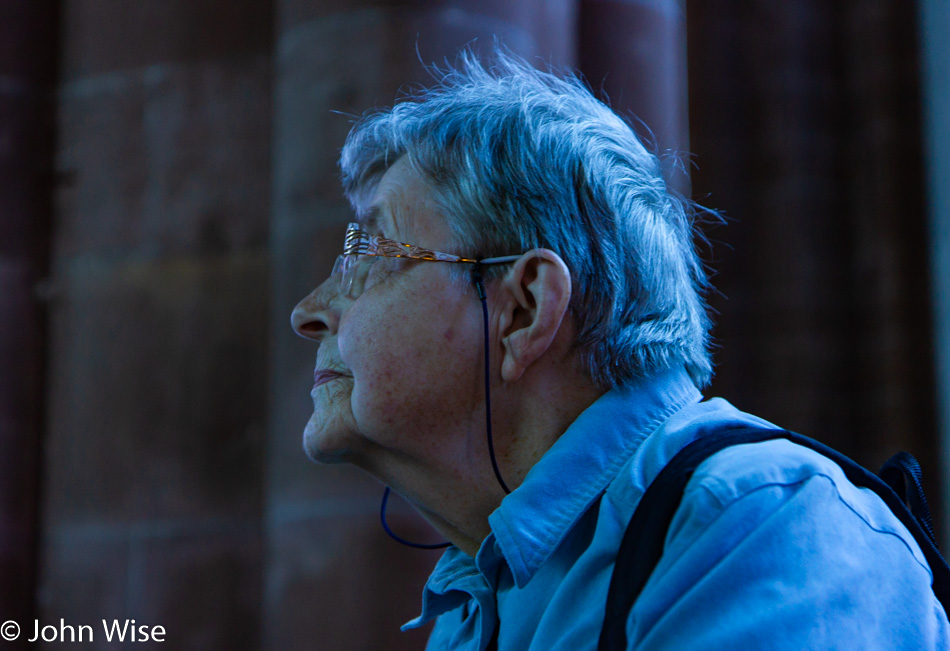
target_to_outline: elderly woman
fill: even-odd
[[[695,207],[666,188],[657,158],[645,149],[629,126],[574,78],[539,71],[498,51],[490,69],[468,54],[433,87],[362,119],[351,131],[341,155],[344,188],[357,214],[331,276],[296,306],[291,321],[297,333],[319,343],[312,394],[314,411],[304,434],[304,448],[314,461],[355,463],[403,495],[449,542],[425,589],[421,615],[409,628],[437,618],[429,649],[595,649],[603,626],[607,593],[622,537],[645,489],[679,449],[717,429],[742,425],[775,427],[701,391],[711,376],[704,271],[692,244]],[[855,488],[833,461],[785,439],[730,447],[700,466],[688,484],[670,529],[658,532],[664,552],[622,626],[631,647],[666,649],[930,648],[950,645],[947,618],[931,590],[931,573],[914,538],[875,494]]]

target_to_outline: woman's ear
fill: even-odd
[[[499,327],[503,352],[501,370],[503,380],[511,382],[519,380],[527,368],[550,350],[570,304],[572,285],[570,273],[565,263],[557,253],[548,249],[535,249],[525,253],[515,263],[503,280],[504,294]]]

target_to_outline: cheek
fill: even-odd
[[[410,431],[456,426],[476,402],[481,380],[481,337],[472,338],[474,328],[465,328],[449,315],[456,314],[463,321],[467,315],[464,309],[437,311],[398,312],[395,305],[389,310],[380,310],[387,318],[376,322],[367,314],[352,311],[347,315],[352,321],[345,330],[341,322],[340,351],[344,361],[353,373],[354,383],[351,401],[353,415],[361,432],[380,442],[395,436],[405,436]]]
[[[360,305],[355,305],[347,314],[346,322],[341,322],[339,345],[342,360],[353,374],[354,382],[351,398],[353,414],[361,431],[368,434],[383,427],[391,426],[400,406],[407,398],[405,387],[410,384],[417,384],[421,378],[412,378],[419,371],[418,360],[423,357],[420,348],[414,345],[421,333],[412,333],[404,315],[397,313],[394,306],[383,306],[373,311],[359,310]]]
[[[353,407],[356,417],[371,417],[379,425],[392,427],[412,420],[412,412],[419,414],[427,395],[433,393],[442,374],[441,370],[452,353],[433,339],[431,332],[421,324],[411,324],[403,321],[375,331],[354,333],[353,373],[354,377]]]

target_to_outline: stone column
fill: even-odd
[[[421,64],[451,60],[466,43],[484,50],[496,35],[513,50],[529,58],[539,56],[560,64],[573,64],[574,12],[567,0],[398,2],[394,0],[316,3],[305,0],[281,0],[277,16],[273,218],[271,232],[274,310],[268,497],[268,551],[265,600],[266,616],[265,646],[270,649],[304,648],[317,642],[326,649],[420,649],[426,634],[400,634],[397,627],[419,613],[421,587],[438,554],[403,548],[385,536],[377,519],[382,486],[354,468],[314,467],[301,452],[301,434],[312,407],[309,397],[316,347],[292,334],[288,318],[295,303],[325,278],[341,246],[343,231],[352,216],[339,188],[337,158],[352,118],[377,105],[392,105],[398,89],[406,83],[430,81]],[[407,536],[423,539],[437,535],[398,500],[392,507],[392,523]]]
[[[62,66],[58,105],[56,221],[50,290],[50,369],[44,514],[39,611],[44,621],[95,624],[99,644],[101,618],[135,619],[138,624],[164,626],[169,649],[255,649],[259,647],[261,527],[269,297],[267,247],[270,188],[272,22],[268,0],[223,4],[216,0],[129,2],[125,0],[67,0],[62,3]]]
[[[56,54],[56,20],[55,3],[44,1],[6,0],[0,3],[0,128],[0,574],[0,621],[15,620],[25,628],[33,617],[38,510],[39,462],[42,432],[43,383],[46,342],[45,309],[41,303],[42,281],[48,269],[48,246],[51,217],[53,94]],[[15,648],[27,648],[22,637]]]
[[[667,178],[678,190],[688,194],[689,179],[685,161],[679,162],[679,156],[689,150],[686,59],[686,22],[684,0],[580,0],[578,29],[579,35],[578,59],[580,68],[594,91],[606,95],[613,109],[631,120],[646,143],[664,156],[664,167]]]
[[[709,234],[730,245],[714,247],[716,327],[718,373],[712,391],[784,426],[817,437],[872,468],[900,449],[912,450],[923,461],[925,482],[939,473],[934,434],[933,352],[927,258],[928,243],[920,126],[919,63],[915,14],[897,0],[855,0],[839,3],[806,0],[792,3],[757,2],[689,3],[691,135],[699,166],[692,177],[697,195],[726,213],[728,225]]]
[[[950,45],[946,36],[950,33],[950,5],[936,0],[925,0],[917,5],[921,44],[922,84],[924,131],[923,139],[926,168],[928,221],[927,239],[929,244],[931,279],[930,291],[933,311],[934,355],[939,465],[944,471],[941,484],[941,504],[950,505],[950,422],[950,116],[946,115],[950,102]],[[943,506],[942,546],[945,550],[950,540],[950,516]]]

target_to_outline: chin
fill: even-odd
[[[324,422],[314,413],[306,425],[303,435],[303,449],[308,458],[315,463],[326,464],[352,463],[353,455],[353,441],[338,428],[330,427],[328,423]]]
[[[317,463],[327,464],[346,463],[352,460],[354,450],[360,448],[360,438],[356,433],[350,408],[350,393],[352,389],[352,380],[346,381],[343,377],[335,381],[322,384],[311,391],[314,409],[306,425],[303,435],[303,449],[309,459]]]

